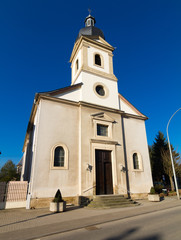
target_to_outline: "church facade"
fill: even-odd
[[[71,85],[67,87],[48,92],[36,93],[27,130],[23,150],[23,162],[21,180],[25,180],[29,182],[29,195],[32,202],[40,200],[53,198],[59,188],[63,197],[72,199],[78,196],[88,196],[110,194],[127,194],[135,198],[145,196],[149,192],[152,185],[152,180],[145,125],[146,116],[141,113],[118,92],[117,79],[113,72],[113,54],[114,48],[105,40],[103,32],[99,29],[95,27],[95,20],[90,14],[85,20],[85,27],[80,30],[73,48],[72,54],[70,59],[72,72]]]

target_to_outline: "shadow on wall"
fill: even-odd
[[[29,128],[32,129],[30,133],[29,144],[28,142],[26,153],[25,159],[25,163],[23,164],[25,164],[23,176],[21,177],[23,177],[23,181],[27,181],[30,182],[31,172],[31,168],[33,156],[33,150],[32,152],[33,143],[33,139],[35,130],[35,126],[34,125]]]
[[[124,126],[124,122],[123,117],[121,119],[122,123],[122,127],[123,137],[123,141],[124,151],[125,165],[125,169],[127,170],[128,169],[127,158],[126,143],[125,137],[125,133],[124,128],[125,130]],[[128,171],[126,171],[126,176],[127,188],[127,192],[129,198],[130,196],[130,187],[129,180]]]

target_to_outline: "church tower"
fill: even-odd
[[[105,39],[103,32],[98,28],[94,26],[96,22],[94,17],[90,15],[85,19],[85,27],[80,30],[75,43],[70,60],[71,64],[72,72],[72,85],[83,83],[81,90],[80,97],[80,101],[87,102],[116,109],[119,109],[117,79],[113,72],[113,53],[114,49]]]

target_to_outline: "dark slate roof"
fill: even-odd
[[[88,26],[90,27],[85,27],[81,29],[80,30],[76,40],[79,40],[77,39],[81,36],[88,36],[86,37],[93,36],[100,36],[104,39],[105,39],[104,34],[102,30],[94,26]]]
[[[85,23],[85,27],[80,29],[79,33],[77,37],[76,42],[79,38],[80,37],[82,36],[91,37],[89,36],[94,37],[99,37],[99,36],[103,38],[104,39],[105,39],[104,34],[102,30],[94,26],[96,22],[94,17],[92,17],[89,13],[89,16],[87,16],[84,22]]]

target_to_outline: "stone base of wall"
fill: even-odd
[[[0,202],[0,209],[5,209],[20,208],[25,208],[26,206],[26,201],[9,201],[5,202]]]
[[[54,198],[37,198],[35,199],[31,199],[30,204],[30,208],[45,208],[49,207],[50,203],[53,199]]]
[[[63,200],[67,202],[66,203],[67,205],[72,204],[75,206],[86,206],[89,200],[91,200],[93,196],[74,196],[70,197],[63,197]],[[50,204],[50,202],[54,199],[52,198],[37,198],[35,199],[31,199],[30,209],[31,208],[49,208]],[[136,200],[144,199],[148,199],[148,193],[133,193],[135,194],[131,194],[131,199]],[[126,194],[124,194],[124,197],[128,197],[128,195]]]
[[[46,208],[48,207],[49,209],[50,203],[53,199],[54,198],[52,198],[38,198],[34,199],[31,199],[30,208]],[[67,205],[72,204],[76,206],[79,206],[80,204],[79,196],[74,196],[76,197],[63,197],[63,200],[67,202],[66,203]]]
[[[148,199],[148,193],[134,193],[133,194],[132,193],[130,197],[132,198],[130,199],[137,200]]]

